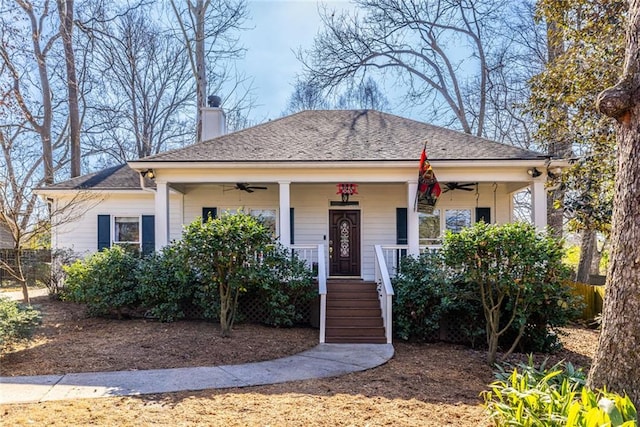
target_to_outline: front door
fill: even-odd
[[[329,210],[329,259],[330,269],[329,274],[332,276],[360,276],[360,210]]]

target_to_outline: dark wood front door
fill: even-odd
[[[329,274],[332,276],[360,276],[361,271],[360,262],[360,211],[356,210],[329,210],[329,257],[330,269]]]

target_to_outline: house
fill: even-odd
[[[540,229],[546,226],[546,178],[548,169],[561,164],[545,155],[436,126],[373,110],[325,111],[304,111],[229,134],[224,133],[224,111],[218,107],[203,108],[203,142],[140,159],[115,167],[40,189],[41,194],[62,205],[81,191],[101,197],[79,220],[53,228],[53,247],[70,247],[81,253],[88,253],[115,244],[133,244],[147,251],[163,247],[181,235],[182,227],[197,218],[242,209],[267,221],[282,244],[295,250],[309,261],[320,265],[320,275],[380,281],[380,258],[384,258],[387,270],[394,268],[400,250],[417,255],[423,246],[437,245],[445,229],[455,230],[481,220],[495,224],[513,221],[513,194],[527,187],[531,188],[533,221]],[[425,142],[430,162],[444,191],[431,214],[422,214],[415,211],[419,158]]]
[[[13,249],[15,245],[14,244],[14,240],[10,229],[8,224],[4,222],[0,221],[0,249]]]

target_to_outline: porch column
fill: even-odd
[[[531,184],[532,202],[532,221],[538,230],[543,231],[547,225],[547,196],[545,186],[545,179],[537,179]]]
[[[418,182],[416,181],[407,181],[407,227],[408,255],[419,257],[420,252],[419,243],[419,215],[415,208],[415,198],[416,198]]]
[[[155,247],[157,251],[169,244],[169,192],[168,183],[165,181],[156,180],[155,209]]]
[[[291,237],[290,230],[291,232],[290,215],[290,181],[279,181],[279,203],[280,243],[285,247],[290,247]]]

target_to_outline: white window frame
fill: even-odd
[[[468,226],[472,226],[475,222],[475,209],[468,207],[449,207],[451,208],[446,208],[441,211],[441,229],[442,227],[441,235],[444,236],[444,233],[447,229],[446,218],[446,211],[450,211],[455,210],[459,211],[464,210],[469,211],[469,221],[470,221]]]
[[[438,217],[439,221],[438,228],[438,236],[429,238],[420,238],[420,234],[418,237],[420,245],[429,245],[440,244],[442,240],[443,233],[442,224],[442,214],[443,210],[439,208],[435,208],[434,210],[438,210]],[[420,233],[420,225],[421,223],[420,216],[425,214],[418,213],[418,217],[419,215],[418,233]]]
[[[278,209],[274,208],[260,208],[254,207],[256,208],[249,208],[249,214],[254,217],[259,219],[262,215],[256,215],[253,213],[258,211],[262,213],[262,212],[267,211],[272,211],[274,215],[274,236],[279,236],[279,214]]]
[[[439,211],[439,236],[435,238],[424,239],[420,239],[420,245],[428,245],[439,244],[442,240],[447,229],[446,218],[446,212],[452,210],[465,210],[470,211],[470,227],[475,223],[475,208],[467,206],[462,206],[458,207],[452,206],[447,207],[440,207],[434,208]],[[419,233],[419,226],[418,231]]]
[[[218,217],[224,214],[233,214],[237,213],[241,211],[254,217],[259,219],[259,216],[253,214],[254,211],[273,211],[275,215],[275,227],[274,236],[279,236],[279,230],[280,226],[279,221],[279,209],[272,207],[260,207],[256,206],[248,207],[244,206],[239,208],[229,208],[223,207],[219,209]]]
[[[142,215],[133,215],[121,214],[115,215],[111,214],[111,223],[112,245],[134,245],[141,249],[142,247]],[[138,222],[138,241],[136,242],[120,241],[116,239],[117,235],[116,228],[116,218],[137,218]]]

